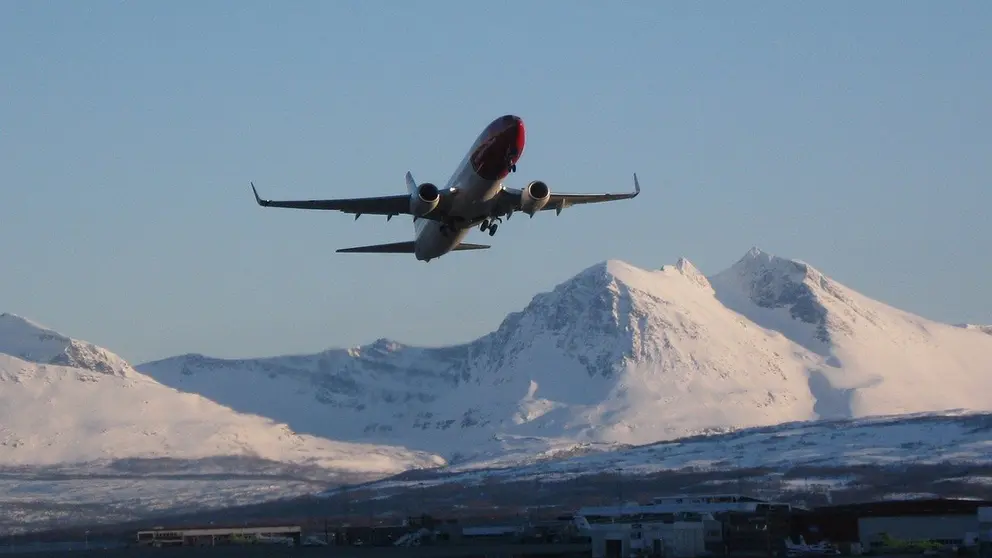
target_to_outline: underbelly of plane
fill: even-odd
[[[449,230],[446,234],[441,232],[441,224],[433,220],[422,232],[416,243],[415,255],[418,260],[425,260],[439,257],[449,252],[466,237],[470,229],[464,228]]]
[[[442,234],[442,222],[433,220],[425,225],[416,242],[415,255],[418,260],[426,260],[440,257],[453,249],[463,240],[478,221],[487,216],[494,198],[500,189],[500,181],[488,180],[480,176],[467,166],[451,184],[459,191],[450,209],[450,215],[453,227]]]

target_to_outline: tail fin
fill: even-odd
[[[417,184],[413,177],[411,172],[407,171],[405,178],[408,192],[412,197],[417,191]],[[415,236],[418,236],[420,232],[427,222],[427,220],[422,220],[418,221],[417,217],[413,217],[414,230]]]

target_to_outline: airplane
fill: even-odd
[[[640,185],[634,172],[634,191],[630,193],[552,193],[545,181],[533,180],[522,189],[507,188],[502,182],[510,173],[515,172],[525,144],[525,126],[520,117],[508,113],[494,120],[479,134],[443,190],[430,182],[417,184],[410,172],[406,173],[407,194],[374,197],[318,200],[295,200],[277,201],[262,199],[252,181],[251,185],[257,204],[261,206],[316,210],[335,210],[355,215],[356,220],[363,214],[385,215],[388,219],[401,214],[413,216],[414,240],[401,242],[337,249],[337,253],[413,253],[417,260],[427,262],[453,251],[489,249],[489,245],[461,242],[472,227],[479,225],[480,230],[493,236],[505,216],[508,221],[514,212],[524,212],[532,218],[538,211],[554,209],[559,216],[564,208],[575,205],[635,198],[640,192]]]

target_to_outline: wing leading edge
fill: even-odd
[[[410,208],[410,195],[406,194],[373,197],[355,198],[296,200],[267,200],[260,197],[253,183],[250,184],[252,188],[257,204],[264,207],[273,207],[315,210],[334,210],[357,215],[356,219],[363,214],[393,216],[403,214],[412,215]],[[439,208],[446,200],[442,192]],[[434,219],[435,214],[419,218]]]
[[[540,211],[555,210],[558,215],[565,208],[575,205],[613,201],[633,198],[639,195],[641,190],[637,174],[633,173],[634,191],[623,193],[593,193],[589,194],[573,193],[556,193],[552,191],[548,201]],[[520,211],[523,191],[519,189],[505,188],[502,194],[503,198],[500,202],[500,213],[505,214],[511,212]]]

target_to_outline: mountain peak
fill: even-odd
[[[130,364],[116,354],[87,342],[71,338],[21,316],[10,313],[2,313],[0,317],[0,352],[34,363],[57,365],[83,369],[105,374],[125,377],[135,373]]]
[[[763,259],[770,260],[773,256],[770,254],[763,251],[756,246],[752,246],[744,256],[745,259]]]
[[[813,267],[800,260],[782,258],[753,247],[746,254],[729,268],[709,278],[720,300],[728,307],[740,312],[746,312],[745,300],[765,310],[787,309],[787,320],[798,320],[814,327],[813,338],[803,341],[793,337],[799,344],[818,351],[823,349],[815,345],[830,342],[830,333],[827,327],[827,310],[824,304],[824,297],[837,298],[842,297],[839,287]],[[765,328],[791,330],[785,323],[768,315],[769,321],[761,323]]]
[[[367,350],[385,354],[392,353],[404,348],[404,345],[392,339],[383,337],[377,339],[371,344],[364,347]]]
[[[712,288],[710,283],[706,277],[691,261],[684,257],[680,257],[675,264],[675,269],[687,279],[696,284],[707,289],[711,289]]]
[[[812,267],[803,260],[782,257],[762,250],[757,247],[751,247],[732,267],[742,268],[746,267],[775,266],[791,267],[804,272]]]
[[[618,281],[624,283],[636,282],[638,273],[644,273],[644,271],[624,261],[615,259],[610,259],[598,262],[582,270],[573,276],[556,285],[551,293],[538,293],[537,298],[555,293],[569,292],[578,289],[597,291],[604,289],[608,289]]]
[[[0,327],[16,327],[31,328],[41,330],[48,330],[48,328],[19,315],[7,312],[0,313]]]
[[[692,272],[698,273],[698,269],[691,261],[684,257],[680,257],[676,262],[675,266],[680,272],[685,273],[694,273]]]
[[[624,261],[617,259],[608,259],[596,263],[584,269],[572,277],[573,280],[583,278],[600,276],[604,277],[608,275],[615,276],[623,275],[631,270],[636,270],[636,267]]]
[[[824,274],[803,260],[780,257],[753,246],[747,253],[729,268],[716,276],[736,275],[743,282],[762,283],[773,281],[792,283],[801,283],[808,280],[814,283],[824,283],[829,281]]]
[[[696,284],[707,288],[711,287],[705,275],[687,258],[681,256],[674,265],[663,265],[659,271],[654,271],[641,268],[621,260],[613,259],[602,261],[588,267],[569,279],[558,285],[555,290],[564,290],[572,288],[580,284],[587,288],[602,289],[618,282],[643,290],[652,290],[645,283],[654,283],[656,279],[662,279],[659,273],[667,275],[676,274],[681,275]]]

